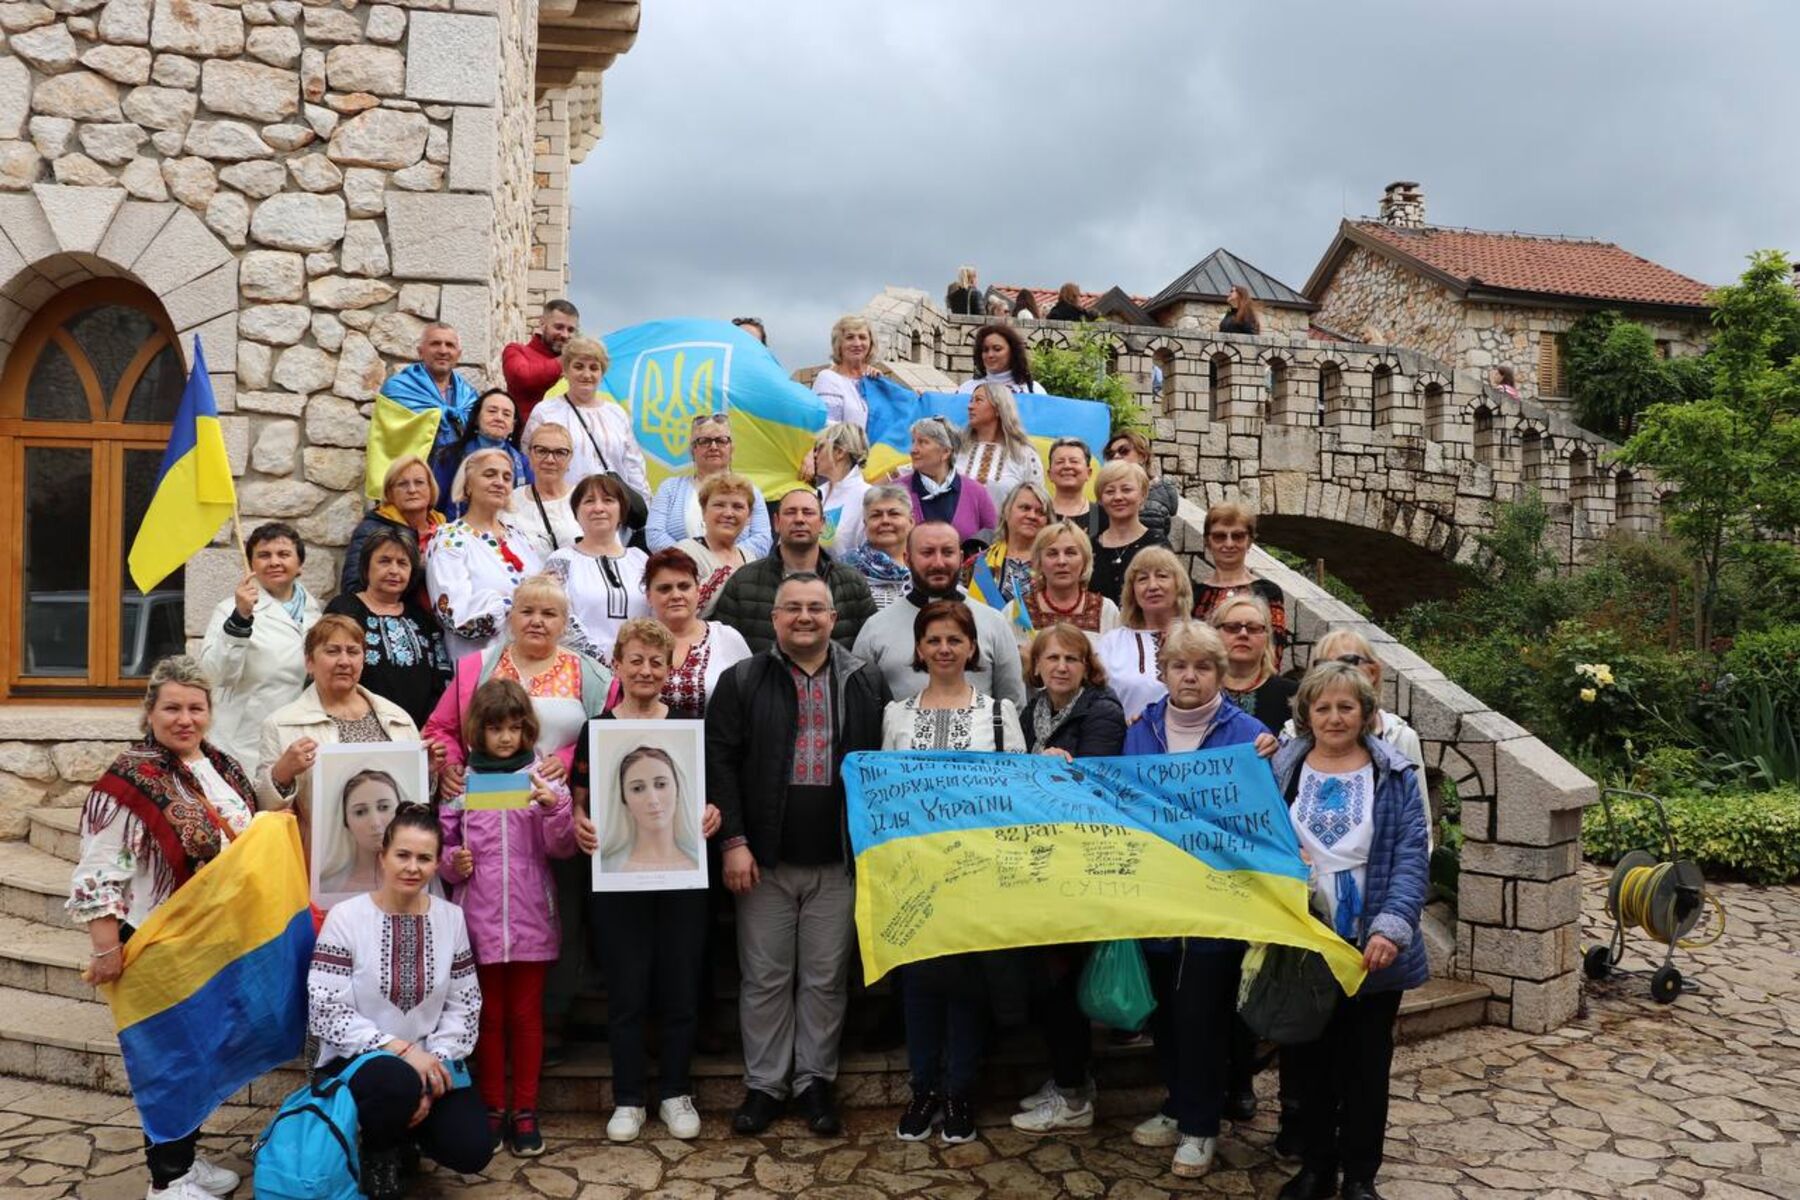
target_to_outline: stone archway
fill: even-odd
[[[1312,516],[1267,514],[1258,518],[1258,542],[1313,560],[1323,560],[1327,570],[1357,591],[1368,603],[1376,619],[1386,621],[1412,603],[1452,598],[1474,582],[1469,573],[1441,554],[1390,532]]]

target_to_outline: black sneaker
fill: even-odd
[[[784,1106],[783,1101],[767,1093],[754,1089],[748,1089],[745,1098],[734,1114],[732,1126],[734,1132],[741,1135],[752,1136],[760,1134],[779,1116]]]
[[[896,1131],[897,1138],[907,1141],[921,1141],[930,1137],[944,1102],[936,1092],[915,1093],[899,1122]]]
[[[842,1124],[837,1110],[830,1083],[823,1080],[813,1080],[797,1099],[797,1106],[805,1120],[810,1131],[816,1135],[831,1137],[837,1136],[842,1131]]]
[[[945,1099],[941,1132],[943,1142],[948,1145],[966,1143],[975,1140],[977,1134],[972,1106],[966,1097],[950,1096]]]
[[[1257,1097],[1252,1089],[1241,1089],[1228,1094],[1224,1106],[1224,1112],[1227,1118],[1238,1123],[1249,1122],[1255,1118],[1257,1111]]]
[[[514,1157],[527,1158],[536,1157],[544,1153],[545,1146],[534,1110],[522,1110],[513,1117],[511,1136],[511,1152]]]
[[[492,1152],[498,1153],[507,1140],[509,1125],[506,1115],[502,1110],[492,1109],[485,1111]]]

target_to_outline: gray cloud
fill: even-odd
[[[762,315],[789,366],[824,360],[828,324],[892,282],[940,293],[959,262],[975,263],[984,283],[1118,285],[1149,294],[1219,244],[1299,287],[1325,249],[1340,217],[1371,212],[1389,179],[1422,180],[1434,223],[1603,237],[1710,283],[1731,280],[1752,248],[1800,249],[1800,170],[1784,132],[1796,106],[1788,53],[1800,31],[1800,9],[1780,2],[1698,6],[1655,0],[1467,6],[1438,3],[1029,3],[918,0],[881,6],[810,0],[757,4],[657,0],[646,7],[637,46],[605,75],[605,138],[574,175],[573,291],[590,324],[605,330],[655,317]]]

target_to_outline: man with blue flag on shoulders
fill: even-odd
[[[476,389],[455,370],[462,353],[460,336],[451,325],[432,321],[422,332],[417,349],[419,360],[388,379],[382,386],[379,394],[415,413],[438,412],[439,418],[432,450],[438,449],[459,439],[472,415],[477,399]]]

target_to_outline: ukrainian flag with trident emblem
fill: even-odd
[[[731,413],[735,471],[751,479],[770,500],[795,486],[799,465],[825,423],[825,404],[804,386],[793,381],[761,342],[724,321],[670,318],[620,329],[604,338],[611,362],[601,387],[631,414],[633,430],[644,455],[650,484],[654,488],[668,477],[691,472],[690,426],[694,417],[719,410]]]

